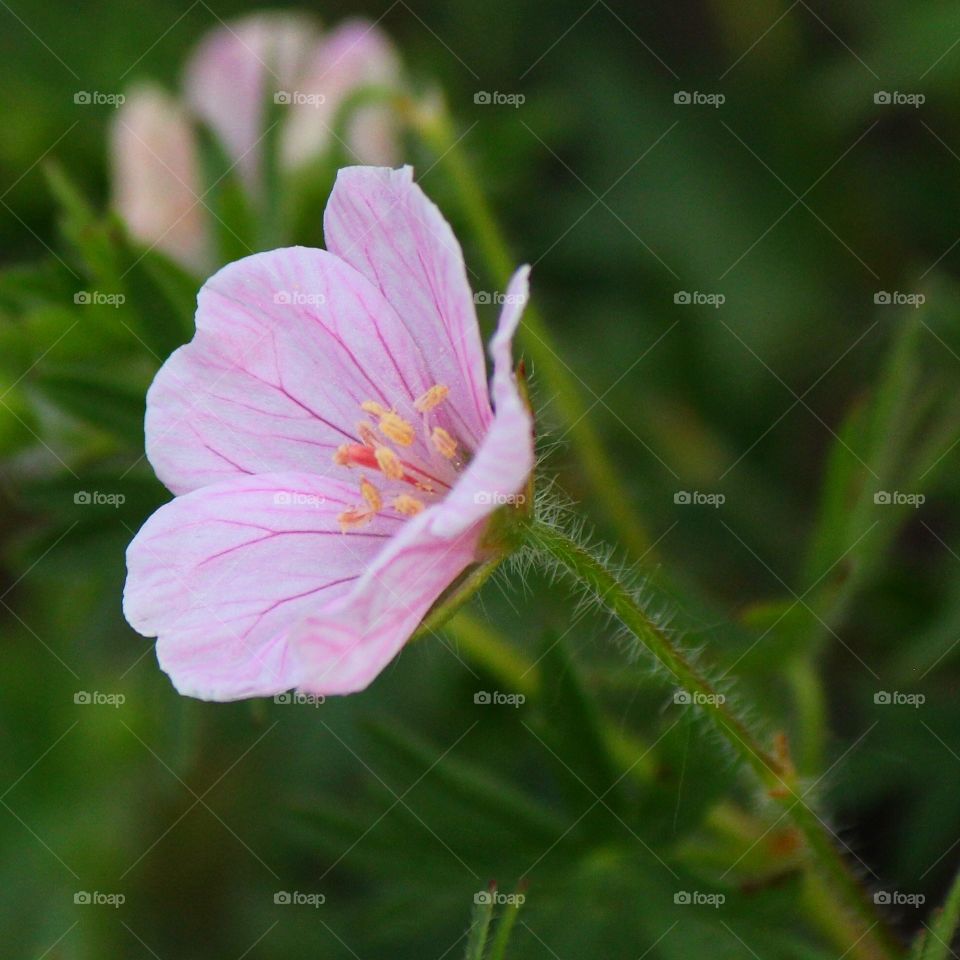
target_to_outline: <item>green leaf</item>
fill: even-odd
[[[505,689],[521,693],[529,699],[538,696],[540,677],[539,666],[527,658],[516,648],[504,640],[488,623],[482,622],[471,614],[467,609],[461,608],[452,618],[443,624],[440,630],[456,644],[458,652]]]
[[[51,372],[38,374],[33,381],[40,391],[64,411],[93,426],[112,432],[134,449],[142,446],[145,409],[145,396],[143,391],[130,389],[105,380],[103,376],[89,373],[61,373]]]
[[[493,896],[496,890],[495,885],[491,885],[486,896],[480,895],[475,897],[470,929],[469,930],[467,944],[463,960],[484,960],[486,944],[493,915]]]
[[[97,282],[98,288],[106,292],[117,292],[118,284],[115,241],[108,227],[85,198],[82,192],[58,164],[49,161],[43,165],[49,187],[60,208],[60,229],[68,243],[78,255],[89,277]]]
[[[440,764],[436,762],[441,751],[396,723],[370,722],[366,726],[372,736],[399,756],[410,761],[411,767],[419,771],[430,770],[429,779],[445,788],[447,806],[489,816],[493,823],[521,833],[532,843],[552,844],[567,828],[565,821],[549,812],[540,801],[530,798],[507,780],[469,762],[447,755]]]
[[[850,522],[850,514],[860,497],[863,485],[862,468],[850,451],[863,433],[867,412],[863,403],[857,403],[841,424],[836,440],[828,453],[817,518],[811,539],[803,577],[804,582],[813,582],[842,554],[845,547],[844,539]]]
[[[118,258],[122,268],[120,277],[126,292],[123,317],[129,318],[141,344],[158,362],[164,361],[171,352],[191,338],[193,332],[193,300],[186,297],[184,289],[187,282],[173,265],[154,251],[141,252],[124,237],[122,225],[117,221],[118,243]]]
[[[208,187],[202,195],[202,204],[211,220],[219,263],[227,263],[246,256],[257,250],[257,218],[246,189],[240,179],[234,162],[230,160],[214,135],[205,129],[201,133],[201,161]]]
[[[560,781],[568,785],[575,808],[580,808],[584,798],[602,796],[605,804],[622,813],[626,802],[624,790],[619,784],[624,778],[613,757],[612,741],[607,734],[604,721],[595,700],[582,681],[577,663],[571,656],[564,638],[549,631],[544,637],[540,665],[542,681],[537,732],[562,770]]]
[[[958,874],[952,884],[943,907],[936,915],[932,926],[929,930],[920,954],[924,960],[947,960],[948,956],[955,956],[950,948],[960,921],[960,874]]]
[[[70,302],[77,285],[76,280],[63,265],[52,259],[47,259],[35,263],[12,266],[0,271],[0,308],[15,314],[45,304],[63,305]]]

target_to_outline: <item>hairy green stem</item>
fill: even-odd
[[[573,441],[571,445],[586,477],[627,549],[636,557],[650,550],[650,540],[635,511],[631,509],[629,496],[589,416],[593,405],[586,401],[581,383],[553,346],[551,334],[539,312],[528,304],[518,334],[523,351],[533,360],[537,373],[552,395],[552,402],[565,431]],[[456,191],[462,212],[471,227],[481,253],[497,283],[506,284],[516,265],[476,176],[463,150],[449,115],[441,104],[432,102],[426,106],[406,100],[404,112],[410,124],[437,156],[437,163],[445,169]]]
[[[667,672],[703,711],[742,762],[751,769],[769,796],[804,837],[813,861],[830,881],[836,893],[862,928],[862,942],[872,942],[876,957],[897,958],[902,951],[877,913],[870,897],[852,872],[821,819],[805,800],[799,789],[799,781],[786,750],[770,750],[656,622],[639,604],[634,594],[607,565],[561,530],[541,521],[534,520],[527,526],[528,543],[551,558],[565,575],[593,595],[619,619]]]

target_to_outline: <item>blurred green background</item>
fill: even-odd
[[[536,576],[499,576],[448,633],[416,641],[365,694],[321,704],[205,704],[180,698],[120,613],[126,542],[165,495],[141,457],[142,397],[162,354],[190,335],[141,295],[119,310],[74,306],[81,246],[97,233],[76,210],[65,218],[43,173],[53,159],[98,212],[109,200],[106,139],[111,107],[74,105],[76,90],[120,91],[151,77],[175,90],[181,63],[204,31],[261,3],[31,2],[0,3],[0,258],[0,730],[0,826],[4,955],[30,958],[459,957],[474,895],[495,878],[506,892],[529,883],[509,957],[837,957],[844,936],[826,929],[795,841],[670,689],[617,652],[615,625],[590,613],[574,617],[568,591]],[[956,509],[960,378],[960,6],[936,2],[605,3],[400,0],[395,3],[302,5],[330,24],[348,15],[382,16],[418,89],[440,85],[518,260],[533,263],[533,292],[655,546],[639,563],[718,675],[729,671],[771,730],[784,730],[852,860],[904,938],[923,928],[960,861],[960,542]],[[619,537],[577,463],[535,362],[531,374],[552,470],[612,543]],[[412,136],[406,154],[461,235],[476,289],[496,290],[441,161]],[[522,707],[475,705],[479,690],[525,693]],[[479,90],[525,95],[521,107],[475,104]],[[674,903],[681,890],[724,894],[721,907]],[[75,504],[82,490],[124,494],[124,506]],[[322,907],[274,903],[278,891],[324,894]],[[124,895],[122,907],[75,904],[81,891]],[[922,507],[874,502],[881,491],[923,495]],[[724,495],[720,507],[675,502],[682,491]],[[879,93],[924,94],[922,106],[877,102]],[[78,692],[125,698],[121,706],[75,703]],[[675,102],[677,93],[724,95],[722,105]],[[879,292],[925,298],[922,306],[883,304]],[[923,696],[920,706],[883,702],[882,692]],[[684,302],[682,294],[723,295],[722,306]],[[319,219],[304,239],[322,243]]]

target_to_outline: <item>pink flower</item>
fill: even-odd
[[[195,269],[211,263],[210,237],[203,207],[197,200],[202,192],[196,142],[190,120],[183,107],[159,87],[143,85],[130,91],[111,132],[115,205],[124,217],[131,235],[157,247],[186,268]]]
[[[397,87],[401,73],[399,59],[385,35],[366,21],[354,19],[344,22],[328,34],[315,50],[303,73],[300,102],[292,104],[291,115],[283,132],[281,159],[287,169],[297,169],[308,164],[330,148],[338,112],[354,93],[364,89]],[[397,154],[395,122],[392,112],[383,105],[366,104],[358,107],[348,119],[344,135],[350,152],[357,163],[376,165],[389,164]]]
[[[335,128],[342,110],[356,93],[375,87],[392,89],[401,83],[401,66],[391,43],[375,24],[357,19],[346,21],[324,35],[310,17],[293,13],[257,13],[213,30],[202,39],[184,70],[184,104],[153,87],[134,88],[116,114],[111,138],[115,204],[136,240],[158,248],[186,267],[201,272],[213,263],[209,240],[214,231],[203,202],[206,189],[200,167],[196,124],[198,120],[210,128],[253,204],[264,202],[266,150],[275,149],[279,168],[287,174],[307,167],[338,146],[360,164],[392,164],[398,155],[396,125],[391,111],[383,105],[362,104],[346,120],[343,139],[337,142]]]
[[[461,251],[448,223],[412,180],[412,168],[353,167],[341,170],[324,215],[327,251],[295,247],[258,254],[228,265],[208,280],[199,294],[196,337],[169,357],[147,394],[146,441],[150,463],[176,497],[150,518],[128,548],[124,611],[133,628],[156,638],[159,662],[181,693],[220,701],[273,694],[295,687],[314,694],[344,694],[364,689],[397,653],[441,594],[465,571],[497,554],[489,540],[491,516],[504,504],[522,500],[534,463],[532,419],[512,374],[511,341],[527,297],[527,267],[512,279],[492,344],[492,410],[473,299]]]
[[[229,159],[234,162],[248,189],[259,193],[267,115],[275,92],[292,92],[307,62],[311,48],[319,43],[319,34],[310,18],[298,14],[257,13],[215,29],[204,37],[186,65],[184,86],[187,101],[196,114],[217,136]]]

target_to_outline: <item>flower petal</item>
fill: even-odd
[[[323,38],[305,70],[298,92],[309,97],[293,105],[284,131],[282,147],[284,163],[291,168],[298,168],[321,156],[331,145],[338,112],[351,95],[366,87],[393,87],[398,83],[400,72],[399,58],[386,36],[376,24],[361,18],[343,22]],[[390,164],[398,153],[395,115],[387,106],[368,104],[357,109],[349,119],[346,130],[346,145],[357,162],[367,164]]]
[[[327,248],[371,280],[395,309],[429,363],[434,382],[450,387],[450,403],[466,419],[467,440],[474,449],[491,418],[485,380],[485,366],[474,304],[460,246],[443,215],[414,182],[411,166],[396,170],[374,167],[341,168],[325,212],[324,227]]]
[[[193,109],[217,136],[249,189],[259,193],[262,159],[262,141],[266,132],[266,111],[272,92],[291,91],[317,35],[311,21],[303,16],[279,13],[259,13],[222,26],[206,35],[188,63],[185,72],[186,95]]]
[[[296,662],[300,689],[308,693],[329,695],[353,693],[365,689],[402,648],[440,595],[475,559],[479,530],[473,529],[453,539],[438,537],[429,530],[434,507],[408,521],[347,593],[322,610],[305,618],[291,636],[291,659]]]
[[[424,358],[391,306],[365,278],[329,252],[307,248],[286,248],[248,257],[227,266],[207,281],[198,297],[197,336],[169,358],[157,376],[147,396],[146,439],[148,456],[159,478],[177,494],[238,475],[290,470],[325,471],[338,444],[357,441],[355,426],[363,417],[358,405],[368,398],[413,416],[413,401],[432,385]]]
[[[528,298],[529,267],[523,266],[515,273],[509,284],[497,331],[491,341],[490,350],[494,365],[492,388],[495,410],[494,420],[480,447],[452,490],[432,515],[430,529],[437,537],[455,537],[509,501],[510,497],[521,493],[534,467],[533,420],[526,403],[519,393],[513,372],[512,340]]]
[[[194,273],[202,273],[209,264],[210,256],[204,207],[199,198],[201,194],[199,160],[193,131],[185,112],[179,103],[157,86],[143,85],[132,90],[116,113],[111,132],[111,145],[115,206],[126,222],[132,236],[142,243],[156,247]]]
[[[299,663],[288,655],[288,639],[293,628],[303,618],[347,595],[375,566],[377,556],[404,522],[388,515],[377,516],[366,528],[342,535],[336,516],[357,503],[357,491],[345,483],[307,474],[283,473],[233,479],[177,498],[154,513],[128,547],[124,611],[132,627],[145,636],[156,636],[158,661],[181,693],[214,701],[275,694],[300,684]]]

